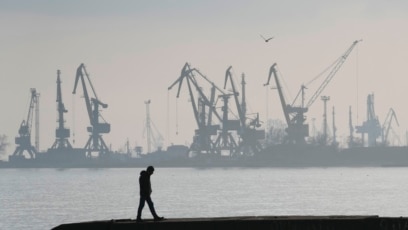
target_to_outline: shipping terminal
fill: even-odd
[[[43,152],[39,151],[39,94],[35,88],[30,89],[30,100],[27,118],[21,122],[15,141],[16,148],[6,161],[0,161],[0,167],[7,168],[43,167],[48,168],[125,167],[144,167],[151,164],[166,167],[321,167],[408,166],[408,147],[400,145],[391,145],[389,138],[393,123],[398,125],[396,113],[391,107],[382,125],[374,111],[374,94],[368,94],[366,107],[367,117],[361,125],[354,125],[352,121],[352,110],[350,105],[349,112],[349,134],[346,148],[340,147],[336,138],[335,109],[332,110],[332,135],[329,134],[327,103],[331,97],[322,94],[327,86],[341,68],[349,55],[361,40],[356,40],[328,69],[327,74],[317,90],[313,93],[309,100],[305,101],[305,91],[308,85],[302,85],[294,101],[289,104],[282,85],[277,63],[271,63],[266,83],[259,85],[269,86],[273,78],[285,120],[283,128],[266,125],[259,119],[259,113],[247,113],[246,86],[245,74],[241,74],[241,88],[238,88],[234,80],[232,65],[226,69],[223,88],[218,86],[199,70],[188,63],[183,64],[180,75],[167,89],[171,90],[177,85],[177,99],[183,87],[187,89],[196,125],[191,146],[172,145],[164,149],[156,143],[158,138],[154,136],[154,125],[150,118],[150,100],[145,101],[146,115],[147,152],[144,154],[141,146],[130,148],[128,143],[126,152],[112,151],[105,142],[103,136],[110,133],[111,125],[102,118],[101,112],[109,106],[99,99],[84,64],[80,64],[76,71],[73,94],[77,93],[78,84],[82,87],[84,101],[89,120],[89,137],[84,147],[74,149],[69,140],[71,131],[64,126],[64,114],[68,112],[64,105],[62,96],[61,71],[57,70],[57,127],[55,131],[55,141],[49,149]],[[309,125],[306,114],[319,96],[324,105],[323,120],[323,132],[318,136],[310,136]],[[204,92],[203,87],[210,87],[210,93]],[[157,147],[153,152],[152,144]],[[362,138],[355,138],[358,133]],[[228,84],[231,90],[226,90]],[[34,136],[34,145],[31,143]]]

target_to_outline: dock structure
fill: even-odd
[[[408,229],[408,217],[381,217],[375,216],[257,216],[198,218],[173,218],[160,221],[154,221],[148,218],[142,222],[137,222],[133,219],[127,219],[107,220],[62,224],[52,229],[55,230],[80,230],[84,229],[89,230],[109,229],[114,230],[133,230],[137,229],[150,230],[173,229],[182,230],[186,229],[203,230],[224,230],[228,229],[241,230],[250,230],[265,229],[282,230],[286,229],[301,230],[392,230],[397,230]]]

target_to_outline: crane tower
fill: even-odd
[[[64,125],[65,122],[64,117],[64,113],[68,112],[65,108],[65,107],[62,100],[61,83],[60,76],[60,70],[57,70],[57,100],[56,98],[57,106],[58,118],[57,123],[58,121],[58,127],[56,130],[56,139],[54,143],[51,148],[52,149],[62,149],[66,148],[68,149],[72,149],[72,145],[70,143],[68,139],[70,136],[70,129],[65,128]]]

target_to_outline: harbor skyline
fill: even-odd
[[[99,98],[109,106],[100,113],[112,127],[111,132],[103,137],[113,151],[124,147],[128,139],[131,145],[144,145],[143,128],[146,114],[144,101],[151,100],[150,112],[152,120],[166,139],[165,145],[191,143],[196,126],[190,102],[185,87],[176,103],[176,89],[167,89],[179,76],[183,65],[187,62],[197,68],[217,85],[222,88],[226,69],[232,65],[235,84],[239,85],[242,72],[246,75],[248,113],[260,113],[260,119],[265,122],[267,118],[284,120],[277,91],[263,86],[267,79],[270,66],[276,62],[285,81],[288,98],[294,98],[300,86],[310,81],[331,64],[356,40],[363,39],[321,95],[331,96],[327,108],[335,107],[339,139],[348,136],[348,107],[352,106],[354,126],[360,125],[366,119],[366,99],[368,94],[375,94],[375,110],[382,123],[390,108],[394,109],[398,117],[401,129],[399,134],[403,135],[408,127],[405,78],[408,74],[405,63],[408,58],[408,31],[404,28],[408,21],[407,11],[408,3],[401,1],[388,2],[376,1],[337,1],[328,3],[324,1],[303,2],[297,1],[220,1],[191,2],[187,1],[170,2],[166,1],[150,2],[128,1],[111,2],[105,1],[74,1],[59,3],[22,1],[18,3],[5,1],[0,4],[3,33],[1,45],[1,74],[4,83],[0,95],[1,102],[6,108],[0,121],[0,134],[6,135],[10,144],[6,154],[11,154],[15,147],[14,142],[20,123],[27,116],[30,88],[36,88],[40,95],[40,151],[49,148],[55,140],[55,130],[57,126],[56,91],[57,70],[61,70],[63,100],[68,112],[66,116],[66,126],[71,129],[71,142],[76,147],[83,147],[88,137],[87,127],[89,122],[81,93],[72,94],[76,69],[82,62],[86,65]],[[319,98],[309,110],[307,115],[310,126],[312,117],[317,119],[316,127],[321,128],[323,105]],[[311,96],[323,79],[321,78],[306,92],[306,97]],[[267,43],[260,36],[275,37]],[[400,139],[405,143],[405,136]]]

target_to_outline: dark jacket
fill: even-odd
[[[152,192],[150,180],[150,176],[148,172],[144,170],[142,171],[141,171],[139,179],[140,191],[140,196],[150,196]]]

